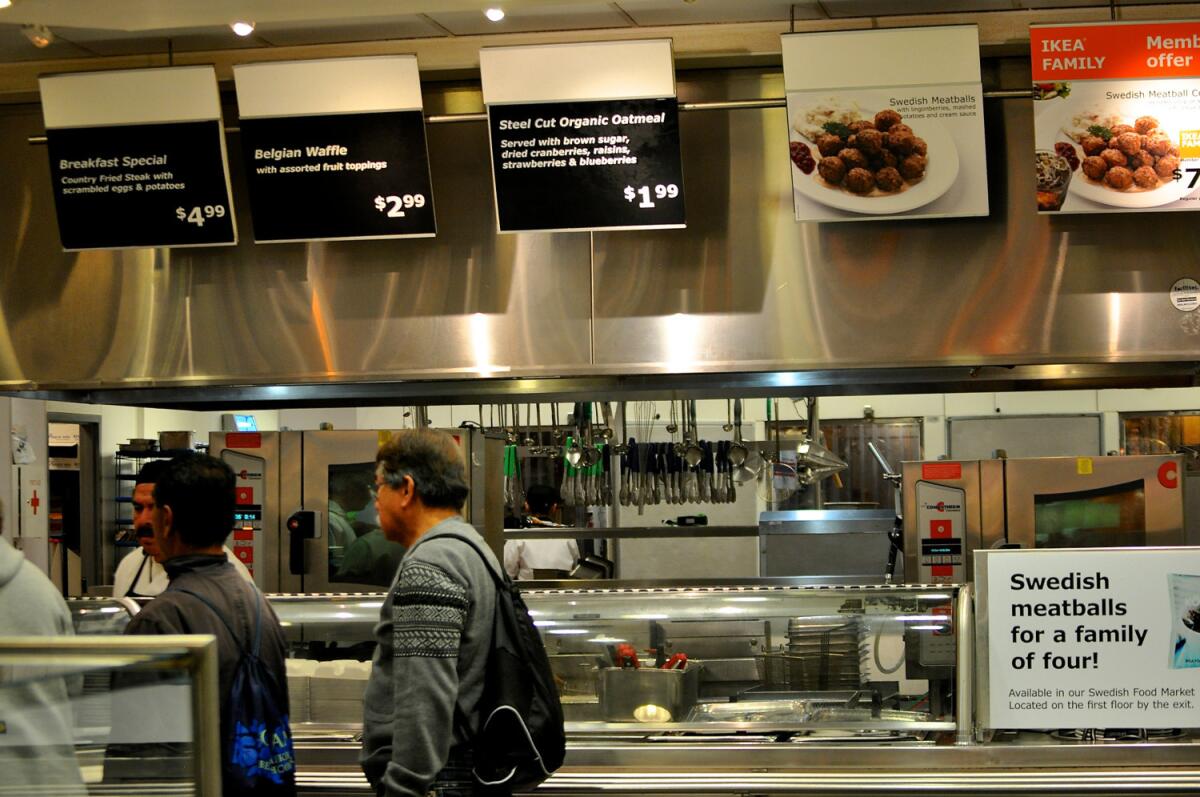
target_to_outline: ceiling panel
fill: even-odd
[[[951,3],[944,0],[823,0],[823,5],[831,17],[839,18],[871,16],[907,15],[933,13],[954,13],[1013,10],[1013,0],[955,0]]]
[[[590,3],[586,4],[539,4],[511,9],[501,22],[492,22],[485,18],[481,10],[444,12],[438,11],[428,13],[429,17],[456,35],[480,35],[525,32],[598,28],[631,27],[629,19],[610,3]]]
[[[266,46],[257,36],[239,37],[226,26],[160,30],[150,34],[133,31],[124,31],[62,27],[53,29],[61,36],[101,56],[111,56],[167,52],[169,41],[175,52],[189,52],[213,50],[242,49]]]
[[[325,24],[333,18],[349,22],[410,16],[432,10],[465,11],[480,9],[482,0],[339,0],[335,3],[323,0],[16,0],[13,6],[1,12],[13,22],[150,32],[170,29],[225,25],[237,19],[251,19],[261,24],[268,22],[307,22],[315,26]],[[543,0],[511,0],[512,5],[534,6],[543,4]],[[596,0],[554,0],[557,5],[590,4]]]
[[[314,26],[308,23],[281,23],[277,22],[260,24],[254,34],[272,46],[294,46],[314,44],[434,37],[446,35],[444,31],[422,16],[412,15],[405,17],[395,17],[364,21],[358,20]]]
[[[1108,5],[1106,4],[1098,3],[1097,0],[1014,0],[1014,4],[1017,8],[1024,9],[1076,8],[1100,5]]]
[[[816,0],[792,3],[775,0],[743,0],[739,3],[726,0],[695,0],[689,3],[678,0],[618,0],[617,5],[626,12],[641,26],[789,20],[791,5],[795,6],[795,18],[799,20],[823,19],[827,17]]]

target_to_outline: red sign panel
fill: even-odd
[[[947,619],[948,623],[945,630],[933,632],[937,636],[946,636],[953,635],[954,631],[953,616],[952,608],[948,605],[934,607],[930,610],[932,615],[943,616]]]
[[[952,536],[952,522],[948,519],[936,519],[930,521],[930,538],[948,538]]]
[[[256,449],[262,447],[262,438],[261,433],[255,432],[244,432],[240,433],[227,433],[225,440],[226,447],[231,448]]]
[[[1179,485],[1179,467],[1177,462],[1170,461],[1162,464],[1159,468],[1157,474],[1158,480],[1161,485],[1168,489],[1177,489]]]
[[[961,463],[955,462],[932,462],[922,464],[922,478],[925,480],[940,481],[959,480],[962,478],[962,467]]]
[[[1127,23],[1035,26],[1029,30],[1033,81],[1059,81],[1105,79],[1164,79],[1200,76],[1200,22]]]
[[[235,491],[235,503],[238,505],[250,505],[254,504],[254,491],[252,487],[237,487]]]

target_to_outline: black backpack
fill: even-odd
[[[464,536],[448,534],[467,543],[480,557],[493,578],[497,592],[492,646],[489,652],[484,687],[477,710],[480,717],[480,730],[471,738],[474,777],[483,786],[500,786],[513,791],[529,791],[544,781],[563,764],[566,745],[563,713],[557,688],[544,645],[518,589],[503,571],[498,572],[475,542]],[[465,717],[456,716],[460,728],[467,728]]]
[[[212,602],[196,592],[182,588],[175,590],[192,596],[208,607],[225,626],[242,652],[234,672],[229,693],[225,696],[222,759],[222,781],[225,792],[237,794],[248,792],[294,794],[295,758],[287,705],[279,705],[277,697],[286,693],[280,688],[279,678],[266,667],[258,655],[261,647],[263,599],[257,588],[250,587],[256,599],[256,617],[253,642],[251,649],[242,644],[231,624]]]

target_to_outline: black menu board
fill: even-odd
[[[484,98],[487,105],[498,228],[503,232],[678,228],[686,224],[678,115],[670,41],[647,41],[485,48],[481,53]],[[539,74],[539,81],[527,80],[530,73]]]
[[[434,236],[436,229],[418,70],[413,55],[243,65],[235,68],[245,161],[256,243]]]
[[[660,227],[683,227],[685,222],[677,104],[674,98],[662,99],[586,101],[493,106],[488,109],[499,226],[502,231]]]
[[[226,245],[237,242],[215,74],[210,66],[49,76],[41,80],[53,192],[61,241],[65,250]]]

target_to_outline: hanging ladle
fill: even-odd
[[[740,398],[733,401],[733,425],[734,435],[732,444],[729,448],[727,456],[731,464],[736,467],[741,467],[746,461],[749,451],[743,442],[742,433],[742,402]]]
[[[628,443],[627,422],[626,420],[627,406],[626,402],[620,402],[619,409],[621,424],[621,436],[616,444],[613,445],[613,453],[619,455],[625,454],[629,449]]]
[[[582,452],[581,460],[584,467],[590,468],[598,463],[602,456],[600,450],[595,446],[594,439],[594,428],[591,422],[591,402],[583,403],[584,411],[583,415],[585,426],[580,428],[581,437],[586,428],[587,440]]]
[[[578,467],[583,457],[584,452],[581,443],[583,425],[582,418],[582,403],[576,403],[574,410],[574,418],[576,425],[576,436],[567,438],[567,444],[564,450],[564,457],[569,465],[573,468]]]
[[[698,443],[698,439],[696,411],[696,400],[691,400],[687,403],[684,417],[685,423],[685,440],[686,446],[683,453],[684,459],[690,467],[696,467],[704,457],[704,452]]]

